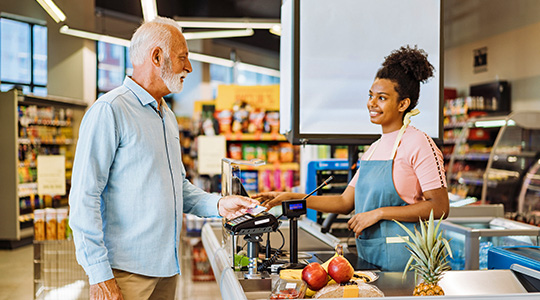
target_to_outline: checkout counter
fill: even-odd
[[[440,284],[447,295],[443,296],[423,297],[425,299],[540,299],[540,292],[529,292],[520,282],[519,274],[511,270],[464,270],[460,271],[448,271],[444,276]],[[270,274],[270,278],[266,280],[254,279],[244,279],[242,272],[234,270],[230,250],[223,244],[221,239],[223,235],[222,227],[206,223],[202,230],[202,240],[212,266],[215,277],[221,291],[222,299],[227,300],[268,299],[271,293],[273,286],[280,277],[276,274]],[[332,253],[339,240],[329,234],[320,234],[320,226],[312,220],[299,220],[298,241],[299,260],[325,262],[319,256]],[[413,273],[408,273],[403,281],[401,272],[376,272],[380,278],[373,282],[385,295],[385,298],[398,299],[413,299],[412,293],[415,286]],[[272,244],[277,245],[282,241],[278,233],[272,232],[271,236]],[[288,226],[285,222],[280,228],[287,239],[288,234]]]
[[[277,220],[274,216],[256,217],[246,216],[255,227],[236,226],[241,223],[248,224],[243,216],[233,220],[226,220],[220,225],[208,223],[202,227],[202,241],[224,300],[265,299],[270,297],[273,286],[279,281],[279,274],[272,272],[258,271],[255,260],[259,257],[261,236],[266,236],[272,247],[283,244],[283,249],[287,254],[286,259],[296,263],[324,262],[333,255],[336,247],[340,243],[340,239],[328,233],[322,233],[320,224],[299,215],[297,209],[305,211],[305,206],[299,205],[303,199],[295,201],[291,212],[283,211],[290,221]],[[424,299],[492,299],[540,299],[540,272],[519,267],[502,270],[463,270],[446,272],[439,284],[445,292],[446,296],[425,296]],[[400,299],[411,299],[415,284],[414,273],[409,272],[404,279],[401,272],[382,272],[375,270],[378,277],[372,284],[376,286],[385,294],[385,298]],[[242,194],[242,186],[234,175],[235,164],[245,164],[246,162],[223,159],[222,166],[222,195]],[[343,252],[357,270],[373,270],[373,266],[356,258],[356,265],[351,257],[356,255],[356,250],[344,245]],[[243,248],[241,244],[247,245],[249,261],[247,272],[238,270],[236,255],[239,248]],[[524,275],[539,281],[538,288],[522,285]]]

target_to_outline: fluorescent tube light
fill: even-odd
[[[156,0],[141,0],[141,4],[143,15],[144,21],[148,22],[152,20],[158,16]]]
[[[237,30],[229,30],[215,31],[197,32],[193,32],[183,33],[186,40],[205,39],[216,38],[220,38],[239,37],[252,36],[254,33],[253,29],[247,28],[249,29]]]
[[[269,29],[270,33],[275,34],[273,35],[281,36],[281,32],[282,30],[281,25],[273,25],[275,26],[271,26],[273,27]]]
[[[106,35],[100,34],[79,30],[69,28],[66,24],[60,28],[60,32],[67,35],[98,41],[129,47],[131,41],[124,39],[118,38]],[[233,68],[236,64],[231,60],[208,55],[191,52],[189,54],[189,59],[192,60],[211,64],[215,64]],[[237,65],[238,69],[254,72],[267,75],[279,77],[280,75],[279,70],[238,62]]]
[[[176,21],[182,28],[211,28],[234,29],[243,29],[247,28],[256,29],[270,29],[276,25],[280,25],[280,22],[259,22],[247,20],[245,21],[186,21]]]
[[[227,67],[232,67],[234,66],[234,62],[228,59],[218,58],[220,57],[211,56],[203,54],[190,52],[188,56],[189,60],[193,60],[197,61],[211,64],[215,64]]]
[[[504,126],[505,124],[508,126],[513,126],[515,125],[515,121],[511,120],[508,120],[508,122],[505,120],[487,120],[483,121],[475,121],[474,125],[477,127],[487,128],[500,127]]]
[[[62,10],[51,0],[36,0],[42,7],[51,17],[56,23],[62,22],[66,20],[66,17]]]
[[[69,28],[67,25],[63,25],[60,29],[60,33],[76,37],[88,39],[110,43],[119,45],[129,47],[130,41],[128,40],[110,36],[91,32],[73,29]]]
[[[280,77],[280,71],[278,70],[258,66],[239,62],[238,65],[238,69],[262,74],[271,76]]]

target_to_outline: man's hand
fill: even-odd
[[[124,298],[116,281],[113,277],[112,279],[106,281],[91,285],[89,290],[90,294],[90,300],[123,300]]]
[[[252,208],[259,204],[259,202],[255,200],[246,197],[235,195],[232,195],[221,198],[218,203],[218,210],[220,215],[228,219],[232,219],[236,217],[240,216],[246,213],[248,208]]]

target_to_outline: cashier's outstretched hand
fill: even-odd
[[[236,195],[226,196],[221,198],[218,202],[218,209],[219,215],[228,219],[232,219],[236,217],[240,216],[246,213],[248,209],[257,206],[259,202],[250,198]]]
[[[259,200],[261,205],[266,207],[269,209],[275,206],[280,205],[283,201],[295,199],[300,199],[304,196],[289,192],[262,192],[264,193],[259,193],[252,196],[253,199]]]

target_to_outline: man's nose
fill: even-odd
[[[189,59],[186,59],[187,63],[186,62],[184,69],[188,72],[186,73],[191,73],[192,71],[192,66]]]

